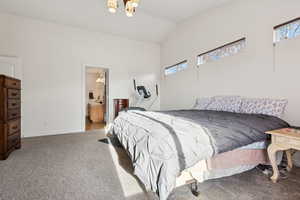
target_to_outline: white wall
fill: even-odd
[[[287,98],[289,102],[285,118],[289,122],[295,125],[300,125],[300,94],[299,92],[300,86],[298,82],[300,73],[299,55],[300,49],[300,38],[284,41],[277,45],[275,53],[275,61],[276,65],[275,72],[273,65],[274,61],[272,41],[273,41],[273,27],[277,25],[295,18],[299,17],[300,1],[296,0],[283,1],[281,0],[250,0],[248,1],[235,1],[228,5],[211,10],[201,15],[193,17],[182,24],[179,25],[162,45],[161,54],[161,61],[162,67],[166,67],[183,60],[188,59],[189,68],[185,71],[166,77],[162,77],[162,90],[161,105],[163,109],[191,108],[195,101],[196,97],[204,96],[223,95],[240,95],[254,97]],[[197,71],[196,64],[196,59],[197,55],[232,41],[242,38],[247,37],[247,47],[240,53],[236,55],[222,59],[218,61],[202,65]]]
[[[153,85],[158,82],[160,70],[160,47],[156,44],[135,41],[123,38],[111,36],[95,32],[90,32],[71,27],[4,14],[0,14],[0,55],[18,56],[22,59],[23,75],[22,90],[23,110],[22,135],[27,137],[32,136],[56,134],[83,131],[84,119],[84,93],[83,80],[84,74],[83,65],[98,66],[109,68],[110,115],[112,117],[112,99],[117,98],[130,98],[132,91],[132,78],[150,77],[147,81]],[[159,109],[159,100],[154,108]]]

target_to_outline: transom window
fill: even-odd
[[[165,74],[166,76],[169,75],[176,73],[185,69],[188,67],[187,62],[187,60],[186,60],[184,61],[183,61],[179,63],[166,68],[165,69]]]
[[[284,40],[297,37],[298,36],[300,36],[300,18],[296,18],[298,19],[295,19],[280,25],[274,27],[274,42],[276,43],[281,41]]]
[[[197,64],[199,65],[214,61],[218,60],[224,57],[229,56],[236,54],[242,50],[246,45],[246,38],[242,38],[242,39],[229,43],[217,48],[201,54],[198,57],[198,59]]]

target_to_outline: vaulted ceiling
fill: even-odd
[[[116,14],[112,14],[107,11],[106,4],[106,0],[0,0],[0,12],[8,13],[43,20],[74,26],[95,31],[99,31],[134,39],[159,43],[166,37],[168,33],[176,27],[176,24],[181,22],[185,19],[214,7],[221,5],[232,0],[140,0],[140,5],[134,17],[128,18],[121,7]]]

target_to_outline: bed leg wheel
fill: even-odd
[[[192,191],[192,193],[195,197],[199,197],[200,196],[200,192],[194,191]]]
[[[199,197],[200,195],[200,191],[198,186],[198,182],[194,182],[196,183],[192,183],[191,186],[191,191],[194,196]]]

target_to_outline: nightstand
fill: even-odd
[[[273,168],[273,175],[271,179],[275,184],[278,180],[279,176],[279,172],[278,167],[276,161],[276,153],[279,151],[285,151],[285,152],[287,156],[288,166],[286,170],[291,171],[293,166],[292,159],[291,151],[289,150],[293,149],[300,150],[300,130],[291,128],[283,128],[285,129],[280,129],[266,132],[266,134],[270,134],[272,137],[272,141],[269,147],[268,148],[268,152],[269,158]]]
[[[119,113],[121,110],[129,107],[129,99],[114,99],[114,113],[115,111],[114,118],[116,118],[119,114]]]

